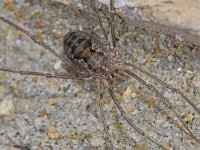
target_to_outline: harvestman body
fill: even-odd
[[[116,79],[122,75],[128,74],[137,80],[158,96],[166,106],[167,108],[171,110],[183,125],[185,129],[183,130],[199,143],[200,141],[193,133],[178,113],[175,107],[173,107],[169,100],[160,93],[153,85],[149,84],[130,70],[126,68],[128,66],[140,71],[174,92],[178,92],[200,115],[200,110],[184,95],[179,90],[172,87],[168,85],[153,75],[138,67],[133,64],[128,63],[124,60],[120,59],[116,56],[115,47],[114,21],[114,17],[115,13],[112,0],[110,0],[110,15],[109,26],[111,34],[111,39],[109,44],[104,44],[100,41],[92,36],[84,32],[78,31],[71,31],[66,34],[63,41],[65,58],[60,55],[41,41],[37,39],[35,35],[32,34],[26,30],[18,26],[14,23],[3,17],[0,17],[0,20],[14,27],[29,36],[32,40],[48,50],[61,60],[65,64],[71,67],[75,71],[79,73],[79,76],[72,76],[57,74],[43,73],[41,72],[14,70],[4,68],[0,68],[0,71],[2,71],[14,73],[18,73],[22,75],[30,75],[45,76],[49,78],[75,79],[80,80],[90,80],[96,82],[97,94],[97,102],[99,107],[101,119],[103,124],[106,135],[108,147],[111,150],[113,149],[113,146],[110,134],[109,134],[104,115],[102,102],[100,98],[100,91],[103,85],[108,90],[116,106],[119,110],[121,115],[131,127],[135,130],[141,135],[162,149],[166,149],[163,145],[154,140],[150,137],[135,124],[133,122],[126,114],[124,110],[115,96],[113,92],[112,87],[111,80]],[[103,27],[100,19],[97,12],[94,1],[91,0],[91,4],[94,11],[94,13],[99,24],[107,41],[108,41],[107,33]]]
[[[116,71],[117,61],[116,57],[113,57],[112,52],[108,45],[106,46],[96,39],[95,39],[90,35],[86,33],[78,31],[69,31],[64,37],[64,53],[76,67],[79,71],[80,72],[84,72],[84,76],[89,77],[96,79],[98,78],[105,79],[110,75],[114,75],[115,70]]]

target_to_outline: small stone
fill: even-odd
[[[32,78],[32,82],[38,83],[37,82],[38,77],[37,76],[33,76]]]
[[[80,31],[83,31],[83,29],[82,25],[79,25],[78,28]]]
[[[170,63],[174,62],[174,56],[173,55],[169,55],[167,58],[169,62],[172,62]]]
[[[0,102],[0,116],[7,116],[13,113],[15,109],[14,104],[12,101],[6,100],[2,100],[4,101]]]
[[[133,84],[131,83],[130,83],[123,94],[123,98],[125,98],[131,95],[132,93],[133,88]]]
[[[40,128],[42,123],[42,119],[40,118],[35,118],[34,122],[34,126],[39,129]]]
[[[57,131],[55,127],[51,126],[49,126],[48,129],[48,135],[51,139],[56,138],[56,133]]]
[[[6,6],[7,5],[10,3],[10,0],[3,0],[3,2]]]
[[[15,18],[17,21],[20,21],[21,17],[21,12],[18,10],[17,10],[14,12]]]
[[[137,93],[137,97],[140,98],[142,95],[143,94],[141,89],[138,89]]]
[[[147,62],[152,62],[154,58],[151,56],[147,56],[146,59]]]
[[[68,135],[71,137],[77,137],[78,133],[76,129],[72,128],[70,130],[69,128]]]
[[[140,52],[142,56],[146,56],[146,53],[144,49],[143,50],[142,48]]]
[[[20,30],[16,30],[15,33],[15,37],[18,38],[19,38],[21,34]]]
[[[134,110],[131,104],[127,104],[124,108],[127,113],[133,112]]]
[[[56,138],[60,140],[64,138],[62,135],[60,135]]]
[[[196,81],[193,82],[195,87],[200,87],[200,80]]]
[[[6,74],[4,73],[6,72],[0,74],[0,81],[4,81],[6,78]]]
[[[105,104],[109,104],[113,101],[109,98],[107,97],[103,99],[104,103]]]
[[[56,70],[61,68],[62,66],[62,61],[58,60],[58,62],[57,60],[54,66],[54,70],[55,68]]]
[[[19,39],[16,40],[16,44],[17,46],[21,45],[22,41]]]
[[[166,144],[164,144],[163,147],[167,150],[171,149],[170,148],[170,146]]]
[[[135,27],[135,31],[137,35],[139,35],[143,33],[145,31],[141,28],[137,27]]]
[[[183,41],[183,39],[180,35],[176,34],[175,36],[175,40],[176,39],[180,41]]]
[[[44,36],[42,32],[38,32],[40,33],[36,33],[36,35],[37,39],[42,41],[43,39],[44,41]]]
[[[115,139],[118,141],[120,141],[122,139],[122,135],[123,134],[119,133],[115,135]]]
[[[154,99],[152,98],[151,98],[147,100],[148,107],[151,108],[155,106],[155,104],[156,104]]]
[[[98,136],[94,136],[89,139],[90,143],[92,146],[97,147],[103,144],[103,139],[100,137]]]
[[[200,85],[198,88],[198,92],[200,95]]]
[[[39,115],[37,115],[41,118],[45,117],[47,114],[46,110],[41,110],[40,112],[39,110]]]
[[[186,115],[185,120],[185,121],[190,122],[194,119],[194,114],[192,113],[190,113]]]
[[[120,8],[126,5],[126,1],[124,0],[115,0],[114,3],[114,7],[116,8]]]
[[[42,25],[40,20],[36,20],[35,23],[35,28],[42,28]]]
[[[7,90],[3,87],[5,86],[0,85],[0,92],[5,92]]]
[[[90,29],[90,23],[86,22],[83,22],[82,26],[84,30],[89,29]]]
[[[133,60],[136,60],[134,61],[138,60],[139,55],[138,52],[133,52],[133,56],[132,54],[133,58]]]
[[[71,4],[71,0],[56,0],[55,2],[59,4],[59,3],[65,5],[70,5]]]
[[[187,90],[186,87],[182,87],[181,92],[186,93]]]
[[[51,106],[55,105],[55,99],[53,98],[48,98],[48,104]]]
[[[51,89],[52,85],[52,83],[49,79],[46,84],[46,89],[49,89],[47,90]]]
[[[186,70],[186,72],[189,76],[190,75],[194,73],[190,70]]]
[[[70,145],[67,143],[66,142],[63,146],[63,148],[68,149],[70,148]]]
[[[178,68],[177,71],[180,72],[182,71],[182,68]]]
[[[10,2],[7,6],[8,8],[8,10],[13,11],[15,7],[14,8],[14,4]]]
[[[116,127],[114,128],[123,129],[123,126],[121,122],[116,122],[114,126]]]

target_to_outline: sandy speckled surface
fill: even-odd
[[[67,149],[72,150],[76,149],[83,150],[105,149],[106,146],[101,122],[98,117],[98,112],[95,106],[95,90],[94,85],[77,81],[54,79],[47,79],[43,77],[24,76],[2,72],[0,74],[0,145],[11,145],[26,146],[32,149]],[[182,91],[200,108],[200,55],[199,50],[194,47],[179,37],[169,37],[162,34],[157,37],[152,37],[150,32],[138,29],[131,33],[128,33],[128,29],[122,32],[121,25],[117,22],[118,51],[127,61],[131,61]],[[61,6],[46,4],[46,2],[22,0],[4,0],[0,2],[0,15],[7,18],[34,33],[48,45],[60,53],[62,52],[62,38],[67,31],[76,29],[101,35],[99,28],[95,22],[92,13],[88,14],[71,7],[64,8]],[[169,149],[197,149],[200,145],[183,132],[181,123],[179,123],[173,113],[164,106],[160,100],[153,92],[149,91],[136,81],[131,78],[127,77],[126,81],[120,82],[118,86],[120,90],[120,94],[116,94],[128,114],[128,116],[150,136],[156,141],[161,143]],[[48,72],[67,72],[64,68],[60,67],[60,61],[50,53],[33,42],[26,36],[0,21],[0,67]],[[125,123],[121,118],[111,99],[106,91],[104,91],[104,107],[109,130],[111,134],[115,149],[158,149],[158,147],[140,136]],[[158,88],[165,96],[170,98],[170,102],[177,108],[180,115],[187,123],[188,127],[191,128],[196,137],[200,138],[200,115],[177,94],[172,93],[166,89],[162,89],[144,75],[139,74],[144,80],[157,86]]]

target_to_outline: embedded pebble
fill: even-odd
[[[97,136],[94,136],[90,138],[89,141],[92,146],[97,147],[103,144],[104,142],[104,141],[101,137]]]
[[[166,58],[168,58],[168,61],[172,63],[173,61],[174,63],[174,56],[172,55],[170,55]]]
[[[151,98],[147,100],[147,103],[149,108],[154,107],[156,103],[154,99],[152,98]]]
[[[133,106],[130,104],[128,104],[124,106],[125,111],[129,113],[134,111]]]
[[[39,112],[39,117],[42,118],[46,116],[47,114],[46,110],[42,110],[40,111]]]
[[[53,139],[56,138],[56,132],[57,132],[56,128],[52,126],[48,126],[48,134],[49,138]]]
[[[192,82],[194,83],[194,86],[199,87],[200,87],[200,80]]]
[[[125,99],[126,97],[130,96],[133,90],[133,84],[131,82],[129,85],[123,93],[122,97]]]
[[[16,41],[16,45],[20,45],[22,43],[20,39],[17,39]]]
[[[14,108],[14,103],[12,101],[8,100],[4,100],[0,102],[0,116],[7,116],[12,114],[13,112],[14,114],[15,106]]]
[[[190,113],[186,115],[185,120],[186,121],[191,122],[194,118],[194,114],[192,113]]]
[[[72,129],[69,129],[68,134],[70,137],[76,137],[78,135],[78,131],[74,128],[70,128]]]
[[[180,72],[182,71],[182,68],[178,68],[177,71]]]
[[[114,3],[114,7],[116,8],[120,8],[126,5],[126,1],[124,0],[115,0]],[[111,3],[107,0],[99,0],[100,3],[101,1],[101,3],[109,5]]]
[[[54,103],[56,103],[54,98],[48,98],[48,104],[52,106],[56,104]]]
[[[54,69],[58,70],[59,69],[60,69],[62,65],[62,61],[60,60],[56,61],[56,62],[54,66]]]

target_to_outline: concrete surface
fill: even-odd
[[[95,104],[95,89],[93,84],[85,83],[78,81],[55,79],[47,79],[43,77],[25,76],[10,73],[0,72],[0,145],[34,149],[51,149],[55,150],[59,149],[80,150],[106,149],[106,146],[102,127]],[[185,94],[200,108],[200,56],[198,48],[178,36],[167,36],[161,33],[157,36],[153,36],[151,31],[144,31],[138,28],[133,32],[128,25],[124,31],[123,25],[117,19],[116,24],[116,33],[118,40],[117,50],[119,55],[157,76],[168,83],[180,89]],[[102,36],[99,26],[96,23],[92,13],[88,13],[81,11],[71,6],[65,7],[61,5],[49,4],[45,1],[9,0],[0,1],[0,15],[5,17],[34,33],[46,43],[60,53],[62,52],[62,36],[71,29],[85,30],[86,32],[95,34]],[[178,122],[174,114],[163,105],[159,98],[153,93],[131,78],[127,76],[126,80],[118,83],[119,90],[116,94],[124,108],[133,121],[137,125],[156,141],[162,144],[168,149],[182,150],[185,149],[198,149],[200,144],[184,133],[180,122]],[[2,22],[0,22],[0,67],[18,69],[48,72],[65,72],[67,67],[61,67],[60,61],[47,51],[31,41],[28,37]],[[106,91],[104,91],[104,108],[109,129],[115,149],[122,149],[126,150],[137,149],[159,149],[158,147],[136,133],[120,116],[111,99]],[[177,108],[180,115],[198,138],[200,137],[200,115],[179,96],[161,87],[145,76],[140,73],[139,74],[144,80],[154,84],[166,97],[170,98],[170,102]],[[73,72],[66,71],[70,74]],[[104,25],[108,24],[104,21]]]

